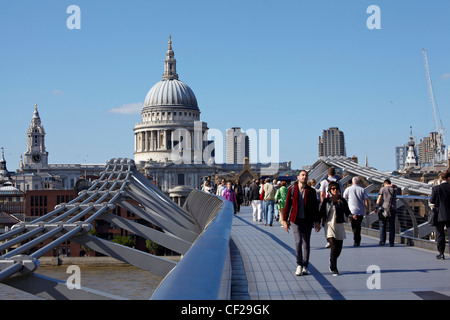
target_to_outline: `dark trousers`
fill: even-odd
[[[365,216],[360,215],[356,215],[356,219],[353,218],[353,216],[351,216],[351,226],[353,231],[354,237],[354,244],[359,245],[360,245],[361,239],[361,224],[364,217]]]
[[[295,245],[297,264],[303,267],[307,268],[309,263],[310,247],[310,240],[312,229],[312,222],[304,220],[306,221],[297,221],[297,224],[291,223],[291,227],[293,231],[295,240]]]
[[[394,246],[395,238],[395,222],[396,212],[395,210],[391,210],[391,215],[388,217],[382,217],[378,220],[380,220],[380,228],[379,226],[380,234],[380,244],[383,245],[386,243],[386,230],[388,225],[389,227],[389,243]]]
[[[333,271],[337,271],[337,260],[342,250],[343,244],[343,240],[337,240],[334,238],[327,238],[327,239],[330,244],[330,270]]]
[[[443,221],[441,222],[437,222],[435,226],[436,232],[436,238],[437,248],[440,254],[444,254],[446,242],[445,235],[444,226],[447,226],[447,232],[450,232],[450,221]],[[450,254],[450,250],[449,248],[449,252]]]

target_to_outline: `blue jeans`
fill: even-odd
[[[267,201],[263,201],[263,221],[265,225],[272,225],[274,217],[274,200],[269,200]]]

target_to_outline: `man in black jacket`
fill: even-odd
[[[435,257],[438,259],[445,259],[444,250],[445,252],[445,239],[444,226],[446,226],[449,233],[450,227],[450,172],[447,170],[441,174],[442,179],[442,183],[440,185],[433,187],[430,199],[430,204],[434,205],[437,213],[437,221],[435,225],[436,231],[436,237],[437,247],[439,254]]]

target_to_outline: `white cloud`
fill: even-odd
[[[439,78],[443,79],[441,80],[450,79],[450,73],[446,73],[444,74]]]
[[[64,94],[64,92],[60,90],[56,89],[51,92],[55,95],[63,96]]]
[[[143,103],[141,102],[137,103],[132,103],[123,105],[116,108],[112,108],[112,109],[108,111],[112,113],[123,114],[140,114],[142,110],[143,106]]]

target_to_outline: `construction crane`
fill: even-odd
[[[428,63],[427,55],[424,47],[422,50],[425,68],[427,81],[428,89],[433,116],[435,128],[436,136],[435,161],[435,163],[442,163],[445,159],[445,153],[444,132],[444,128],[442,122],[440,118],[439,111],[436,104],[432,86],[431,78]]]

